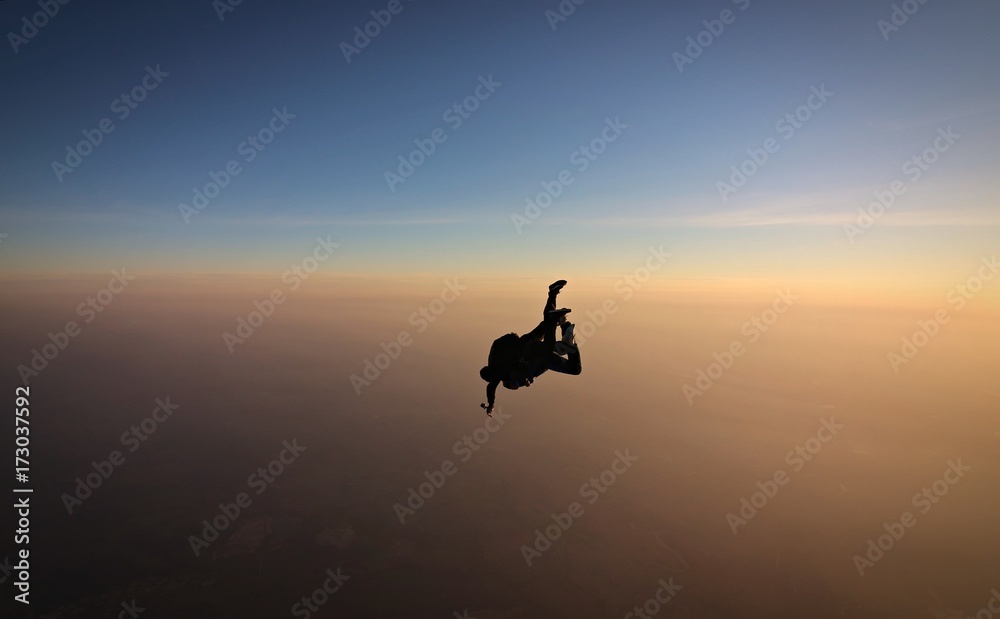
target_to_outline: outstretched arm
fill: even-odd
[[[488,415],[492,416],[492,412],[494,408],[496,390],[499,384],[499,381],[491,381],[487,386],[487,397],[488,405],[482,405],[486,410]]]

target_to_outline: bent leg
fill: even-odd
[[[543,309],[543,319],[547,317],[550,311],[556,309],[556,298],[558,294],[558,290],[554,291],[550,291],[548,294],[546,303]]]
[[[543,341],[548,345],[554,345],[556,342],[556,329],[558,322],[556,318],[549,317],[541,324],[545,326]]]
[[[526,342],[542,340],[547,344],[554,345],[556,342],[555,330],[559,319],[551,313],[556,309],[556,299],[562,286],[554,288],[550,287],[546,302],[543,308],[543,321],[530,332],[521,337],[522,341]]]
[[[582,363],[579,348],[575,345],[569,345],[561,342],[555,346],[548,361],[548,369],[558,372],[573,375],[580,375],[582,372]],[[568,358],[563,358],[560,354],[566,354]]]
[[[556,341],[556,327],[561,319],[553,314],[556,309],[556,300],[559,290],[558,288],[549,292],[546,304],[543,310],[543,322],[538,327],[544,327],[544,342],[549,345],[555,345]]]
[[[531,331],[526,334],[521,336],[521,341],[525,343],[533,341],[541,341],[547,334],[548,324],[544,321],[543,321]]]
[[[548,344],[554,344],[556,340],[555,334],[559,319],[550,313],[557,308],[555,306],[556,293],[550,293],[543,311],[543,321],[536,326],[533,330],[522,336],[523,342],[543,340]]]

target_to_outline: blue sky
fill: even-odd
[[[1,270],[104,270],[128,261],[139,270],[271,270],[306,251],[315,235],[334,234],[355,258],[344,268],[434,271],[456,264],[523,272],[556,255],[572,264],[638,257],[657,238],[720,255],[739,243],[762,263],[776,243],[794,253],[822,238],[834,248],[852,214],[900,175],[901,164],[933,143],[938,129],[951,126],[962,137],[907,193],[865,242],[883,242],[887,253],[916,227],[997,225],[993,177],[1000,161],[1000,83],[998,79],[1000,9],[993,2],[929,0],[885,41],[876,22],[891,17],[892,3],[861,1],[838,3],[744,2],[585,2],[553,31],[544,13],[559,2],[402,2],[403,10],[348,64],[339,46],[388,2],[244,2],[220,20],[210,1],[152,5],[120,2],[68,4],[15,53],[10,44],[2,51],[4,80],[0,212]],[[267,125],[274,108],[286,108],[296,118],[200,213],[185,224],[177,208],[237,155],[238,144]],[[609,117],[629,126],[521,235],[510,217],[571,163],[571,153],[598,136]],[[769,137],[781,146],[739,192],[723,202],[715,185]],[[413,175],[391,192],[383,174],[439,126],[449,136]],[[107,116],[117,127],[59,183],[52,164]],[[671,58],[726,8],[736,17],[682,74]],[[812,87],[823,85],[835,94],[789,140],[779,136],[774,123],[806,102]],[[111,110],[112,100],[140,84],[149,65],[170,74],[122,121]],[[443,120],[444,111],[474,93],[481,76],[501,84],[457,130]],[[34,2],[5,2],[0,7],[4,32],[20,31],[22,18],[40,10]]]

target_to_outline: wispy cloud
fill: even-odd
[[[803,225],[816,226],[839,226],[857,220],[858,208],[871,204],[873,187],[854,187],[846,189],[800,193],[760,192],[743,196],[742,206],[720,205],[713,194],[696,195],[660,201],[611,206],[602,201],[553,207],[538,223],[543,226],[581,225],[585,226],[727,228]],[[258,213],[231,214],[222,212],[206,212],[194,227],[284,228],[343,227],[455,226],[506,227],[509,222],[509,205],[460,213],[441,209],[429,209],[377,214]],[[941,185],[923,185],[919,197],[907,195],[880,219],[880,226],[1000,226],[1000,212],[989,194],[969,187],[957,191],[953,184]],[[173,209],[115,204],[103,210],[7,209],[0,211],[0,223],[89,224],[139,226],[176,224],[182,231],[186,226]]]
[[[601,213],[583,214],[576,209],[572,217],[554,215],[542,221],[542,225],[564,225],[571,224],[601,226],[642,227],[646,226],[669,227],[735,228],[761,226],[801,225],[824,226],[839,226],[857,219],[859,207],[866,206],[874,200],[869,187],[798,195],[782,194],[759,194],[748,200],[749,205],[738,208],[724,208],[696,199],[682,207],[672,204],[645,204],[633,209],[609,215]],[[886,212],[879,225],[900,226],[1000,226],[1000,211],[990,206],[991,200],[973,192],[957,195],[949,194],[943,189],[924,193],[919,201],[914,200]],[[954,205],[983,205],[979,206],[958,206]]]
[[[565,219],[552,218],[542,224],[555,225],[576,224],[594,226],[645,227],[679,227],[734,228],[760,226],[802,225],[825,226],[840,226],[856,219],[857,212],[764,214],[751,210],[700,215],[628,216],[617,216]],[[887,214],[880,220],[879,225],[919,227],[950,226],[1000,226],[1000,214],[986,214],[975,212],[928,211],[911,212],[901,211]]]
[[[375,217],[270,215],[254,214],[231,216],[223,214],[205,213],[204,217],[197,222],[197,226],[218,226],[277,227],[342,226],[409,226],[446,225],[469,223],[470,218],[417,213],[412,215],[398,214],[383,218]],[[0,217],[7,222],[80,224],[168,224],[172,222],[185,225],[175,210],[143,207],[118,207],[101,210],[20,209],[12,208],[0,210]]]

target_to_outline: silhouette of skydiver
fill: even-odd
[[[538,376],[548,370],[578,376],[582,371],[581,358],[574,336],[574,325],[566,320],[566,314],[570,313],[571,309],[556,309],[555,303],[557,295],[566,284],[566,280],[559,280],[550,285],[541,323],[523,337],[511,332],[495,340],[491,347],[487,365],[480,370],[480,377],[487,382],[487,404],[480,404],[491,418],[494,407],[496,389],[500,384],[509,389],[515,390],[523,386],[530,386]],[[558,324],[561,328],[561,341],[556,340],[555,329]]]

